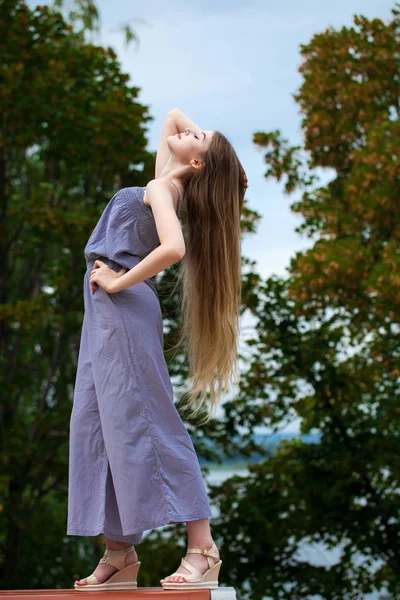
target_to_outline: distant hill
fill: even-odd
[[[301,439],[306,443],[320,443],[320,433],[301,435],[294,433],[277,433],[255,434],[252,438],[258,445],[267,450],[272,454],[283,440],[296,438],[297,439]],[[253,453],[250,457],[245,457],[239,454],[233,457],[226,457],[222,452],[218,453],[222,460],[222,464],[230,465],[239,463],[241,464],[259,462],[266,458],[257,453]],[[211,462],[199,457],[200,465],[209,466],[216,464]],[[211,440],[207,440],[207,446],[212,449],[216,447]],[[236,437],[239,445],[240,439]]]

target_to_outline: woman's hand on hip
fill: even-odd
[[[91,272],[90,279],[90,284],[93,294],[99,286],[105,291],[109,293],[113,293],[114,289],[113,285],[116,279],[117,279],[126,273],[127,269],[125,267],[121,267],[120,271],[116,272],[114,271],[107,265],[101,260],[97,259],[94,263],[93,268]]]

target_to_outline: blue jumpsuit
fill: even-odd
[[[83,282],[84,312],[70,426],[68,508],[67,534],[83,536],[103,535],[114,540],[138,545],[145,530],[169,524],[212,517],[212,513],[200,467],[191,438],[173,402],[173,390],[163,351],[163,319],[153,277],[115,293],[107,293],[100,287],[92,294],[89,278],[95,260],[100,259],[117,272],[122,266],[130,269],[160,244],[152,211],[143,201],[145,187],[128,187],[120,190],[112,197],[103,212],[85,247],[86,271]]]

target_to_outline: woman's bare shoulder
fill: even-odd
[[[177,181],[174,181],[166,177],[159,177],[150,181],[146,186],[143,200],[146,205],[151,207],[151,198],[152,192],[156,193],[158,191],[168,192],[171,196],[174,201],[175,209],[177,208],[178,199],[178,195],[177,191],[178,189],[181,196],[183,192],[181,183]],[[146,197],[146,190],[151,191]]]

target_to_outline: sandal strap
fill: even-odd
[[[135,545],[131,545],[121,550],[114,550],[106,549],[103,556],[100,560],[100,563],[106,563],[111,565],[115,567],[119,570],[125,568],[125,555],[135,549]]]
[[[197,553],[201,554],[205,556],[210,556],[218,559],[218,551],[216,546],[214,542],[213,544],[209,549],[203,548],[189,548],[187,549],[187,553]]]
[[[196,580],[201,579],[203,575],[199,570],[186,560],[182,557],[181,562],[181,563],[186,569],[190,571],[191,575],[190,575],[186,577],[186,575],[182,573],[178,573],[177,575],[183,577],[189,582],[193,580],[194,577],[195,579]]]
[[[95,576],[93,572],[92,574],[87,577],[86,580],[86,585],[98,585],[99,583],[99,582],[96,576]]]
[[[187,550],[187,553],[198,553],[202,555],[207,557],[208,565],[210,569],[214,564],[215,564],[210,557],[217,559],[219,558],[218,555],[218,550],[215,543],[213,543],[211,547],[209,549],[203,548],[190,548],[190,546]]]
[[[187,582],[191,582],[194,580],[199,580],[202,576],[203,574],[199,571],[190,563],[183,558],[181,560],[181,565],[185,567],[190,573],[191,574],[188,574],[180,572],[175,572],[170,575],[167,576],[167,578],[171,578],[175,576],[177,577],[181,577],[185,578]]]

